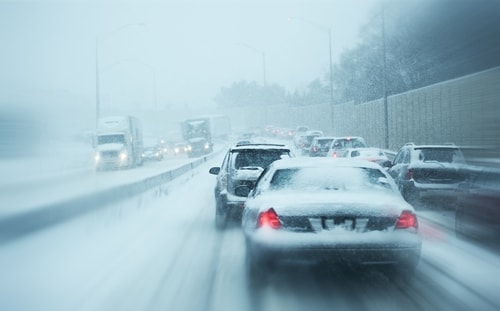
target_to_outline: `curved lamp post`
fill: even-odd
[[[266,78],[266,71],[265,54],[264,52],[256,48],[245,43],[238,42],[240,43],[236,43],[236,44],[244,47],[255,52],[260,54],[262,58],[262,66],[263,82],[263,86],[266,86],[267,83]]]
[[[334,114],[333,109],[334,104],[333,93],[333,70],[332,51],[331,28],[323,26],[310,20],[299,17],[289,17],[288,20],[291,21],[299,21],[309,25],[327,34],[328,35],[329,57],[329,77],[330,99],[331,111],[332,133],[334,129],[333,118]]]
[[[99,55],[99,44],[104,38],[108,38],[125,29],[134,26],[144,26],[144,23],[129,23],[131,24],[126,24],[119,27],[105,34],[100,36],[96,36],[95,43],[95,64],[96,80],[95,78],[96,84],[96,127],[97,127],[100,114],[100,84],[99,82],[100,78]]]

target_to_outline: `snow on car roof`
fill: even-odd
[[[430,148],[443,148],[458,149],[460,148],[456,145],[452,143],[434,144],[420,144],[422,145],[411,143],[407,143],[403,146],[409,146],[415,149]]]
[[[320,140],[333,140],[337,138],[338,137],[330,136],[319,136],[321,137],[316,137],[313,139]]]
[[[277,169],[292,168],[308,167],[312,166],[339,167],[360,167],[369,168],[380,169],[379,165],[374,163],[362,160],[339,158],[324,157],[318,158],[310,157],[300,157],[296,158],[283,159],[279,161],[274,162],[272,166]]]
[[[416,149],[433,149],[431,148],[440,149],[458,149],[460,148],[455,145],[414,145],[413,148]]]
[[[231,151],[243,150],[248,149],[263,150],[261,149],[280,150],[290,150],[290,148],[285,145],[281,144],[238,144],[231,148]]]

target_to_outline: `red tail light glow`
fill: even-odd
[[[335,152],[333,152],[332,157],[337,158],[337,153]]]
[[[227,174],[225,174],[221,177],[220,182],[221,189],[227,189]]]
[[[397,229],[418,228],[418,223],[416,215],[413,212],[409,211],[403,211],[398,219],[397,223],[396,224],[396,229]]]
[[[273,229],[277,229],[281,228],[281,223],[278,216],[273,208],[270,208],[270,209],[264,212],[260,213],[260,214],[258,218],[258,227],[269,227]]]

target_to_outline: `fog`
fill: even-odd
[[[220,88],[238,80],[261,80],[262,74],[261,55],[245,46],[250,46],[265,53],[267,81],[280,83],[290,89],[304,86],[311,80],[328,70],[328,35],[310,25],[290,22],[289,17],[299,16],[332,29],[333,45],[333,57],[337,58],[344,48],[355,45],[359,27],[371,5],[371,1],[238,1],[14,1],[1,3],[0,17],[2,21],[0,32],[2,47],[0,62],[1,102],[16,105],[20,103],[30,106],[56,107],[55,114],[62,109],[85,111],[91,117],[96,95],[96,40],[100,43],[98,48],[100,93],[103,111],[112,111],[117,109],[158,108],[173,106],[205,107],[214,105],[212,99]]]
[[[244,239],[241,231],[236,225],[221,232],[214,230],[213,195],[214,176],[207,173],[209,167],[220,165],[225,147],[220,142],[216,154],[188,173],[134,197],[125,199],[115,198],[110,205],[89,205],[76,217],[27,232],[7,236],[6,232],[16,232],[2,221],[0,238],[0,307],[6,310],[162,310],[169,307],[178,310],[301,310],[330,310],[333,304],[340,310],[402,310],[467,310],[471,308],[494,311],[500,304],[496,292],[500,270],[497,253],[483,246],[458,239],[447,229],[450,224],[449,211],[435,210],[419,211],[421,235],[423,239],[422,257],[417,269],[415,284],[410,288],[391,282],[381,273],[366,271],[346,271],[334,267],[328,270],[301,267],[277,269],[268,286],[260,288],[250,288],[246,274]],[[129,182],[173,169],[190,160],[185,157],[172,158],[162,162],[149,164],[134,170],[101,172],[97,174],[74,173],[72,178],[62,177],[52,180],[52,187],[37,187],[26,190],[24,195],[32,195],[48,208],[67,194],[73,196]],[[44,191],[44,196],[37,193],[37,188]],[[3,199],[13,196],[2,194]],[[41,217],[38,222],[47,222]]]
[[[414,203],[423,240],[422,255],[413,285],[400,284],[375,271],[346,271],[337,267],[280,268],[264,288],[253,288],[246,276],[244,237],[238,224],[219,232],[215,227],[214,177],[207,170],[221,164],[226,150],[240,140],[288,145],[297,156],[306,156],[289,135],[301,124],[330,136],[363,136],[368,146],[384,149],[392,158],[405,143],[430,144],[456,143],[463,150],[468,165],[487,160],[492,171],[497,168],[500,154],[499,126],[500,30],[496,15],[500,2],[486,0],[477,5],[468,0],[157,0],[66,0],[0,0],[0,237],[0,309],[11,310],[305,310],[403,310],[499,310],[500,304],[496,291],[500,274],[498,238],[493,236],[490,241],[462,237],[455,227],[457,206],[444,201]],[[114,115],[132,115],[141,121],[144,146],[160,144],[168,150],[162,159],[119,169],[98,169],[97,118]],[[230,134],[212,138],[209,153],[193,156],[173,153],[174,145],[184,140],[180,120],[202,116],[223,116],[231,121]],[[494,203],[498,202],[498,187],[491,191]],[[362,201],[379,200],[364,193]]]

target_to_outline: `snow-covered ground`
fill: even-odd
[[[0,245],[0,310],[305,310],[469,310],[500,310],[500,298],[497,293],[500,283],[500,256],[478,245],[456,239],[452,233],[422,218],[420,225],[424,241],[422,256],[414,283],[411,287],[401,287],[377,272],[304,269],[280,269],[265,288],[255,289],[248,287],[245,271],[245,253],[243,236],[237,226],[220,233],[215,230],[213,188],[216,177],[207,173],[209,168],[221,164],[222,154],[168,184],[154,188],[135,198],[125,200],[66,222]],[[121,180],[119,173],[114,178]]]
[[[170,155],[160,162],[145,162],[143,166],[132,169],[103,171],[95,171],[92,164],[93,151],[91,147],[82,143],[71,143],[66,142],[49,146],[34,156],[21,158],[7,159],[0,160],[0,169],[3,173],[0,177],[0,195],[2,202],[0,209],[0,219],[9,216],[44,207],[48,204],[54,203],[102,190],[137,181],[174,169],[195,160],[183,155],[176,156]],[[226,141],[217,143],[215,152],[219,152],[226,148]]]

